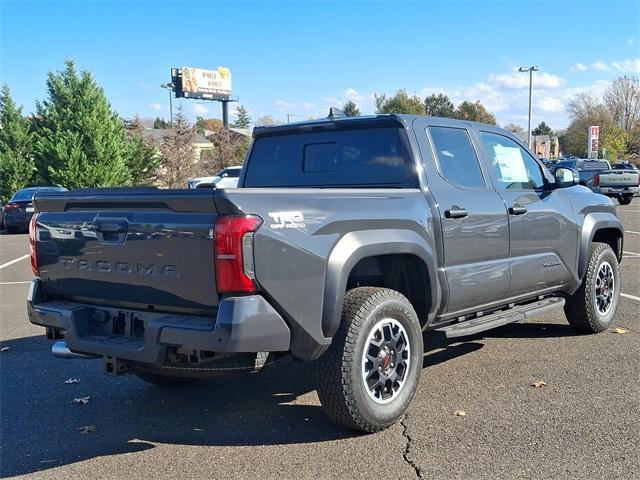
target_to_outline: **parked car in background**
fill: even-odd
[[[9,233],[16,233],[19,231],[25,231],[29,228],[29,223],[34,212],[32,200],[36,192],[51,191],[68,191],[63,187],[47,186],[49,187],[31,187],[22,189],[16,192],[9,201],[3,208],[4,225]]]
[[[573,159],[571,160],[564,160],[557,163],[555,168],[562,167],[568,167],[577,170],[580,180],[580,184],[587,186],[593,191],[607,196],[611,198],[616,198],[621,205],[626,205],[631,203],[633,196],[640,191],[640,174],[637,169],[622,167],[612,168],[608,161],[603,160]]]
[[[621,162],[611,166],[612,169],[617,170],[638,170],[638,169],[634,164],[627,162]]]
[[[236,188],[242,167],[243,166],[234,166],[223,169],[214,176],[193,178],[188,181],[189,188]],[[206,186],[198,187],[202,184],[207,184]]]
[[[0,201],[0,231],[4,230],[5,226],[4,225],[4,202]]]

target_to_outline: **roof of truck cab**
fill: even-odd
[[[353,124],[389,120],[394,120],[406,126],[404,127],[410,127],[416,119],[428,122],[429,120],[436,121],[440,124],[451,126],[479,128],[487,129],[504,130],[497,126],[468,120],[440,117],[436,117],[421,115],[399,114],[379,114],[375,115],[351,116],[337,116],[268,126],[259,126],[254,128],[253,134],[256,136],[270,132],[296,130],[331,124],[337,124],[348,123]]]

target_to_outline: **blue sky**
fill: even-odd
[[[480,100],[496,115],[501,126],[510,121],[526,126],[528,76],[516,72],[518,65],[540,65],[534,84],[533,124],[545,119],[554,129],[567,126],[566,105],[572,96],[585,90],[600,96],[611,81],[622,74],[640,74],[640,1],[584,1],[491,2],[481,1],[418,2],[414,1],[295,2],[113,1],[0,1],[0,81],[8,83],[17,101],[30,113],[37,100],[45,98],[46,72],[61,69],[65,58],[74,58],[80,68],[92,71],[114,107],[122,116],[168,117],[168,96],[158,85],[169,80],[170,67],[189,66],[212,68],[222,65],[231,68],[234,92],[255,118],[269,114],[283,121],[290,112],[295,120],[325,115],[329,106],[340,106],[348,99],[353,99],[364,113],[374,113],[373,93],[392,94],[401,87],[422,97],[434,92],[446,92],[456,104],[463,100]],[[182,100],[187,115],[220,116],[219,103]]]

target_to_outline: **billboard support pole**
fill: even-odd
[[[228,105],[229,101],[227,100],[223,100],[221,101],[222,105],[222,115],[223,127],[226,129],[230,128],[229,127],[228,116]]]

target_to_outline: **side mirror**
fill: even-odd
[[[557,188],[564,188],[574,186],[579,184],[579,175],[577,171],[571,168],[565,167],[558,167],[553,172]]]

